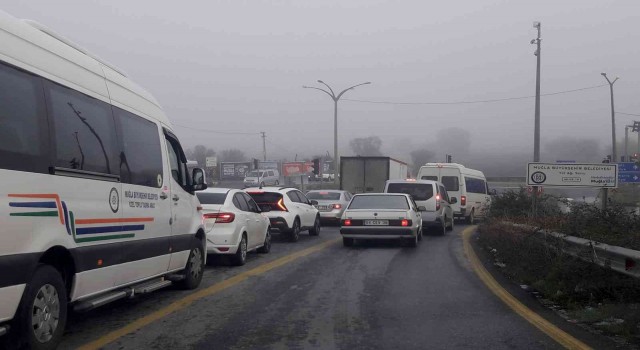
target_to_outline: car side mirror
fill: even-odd
[[[419,212],[423,212],[427,211],[426,207],[422,206],[420,206],[417,208]]]
[[[208,187],[206,183],[204,170],[200,168],[194,168],[192,172],[192,179],[193,187],[192,187],[194,191],[200,191],[205,189]]]
[[[318,203],[316,200],[311,200],[310,202],[310,206],[311,205],[315,206],[319,204]]]
[[[451,197],[450,200],[450,204],[456,204],[458,202],[457,197]]]

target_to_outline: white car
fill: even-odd
[[[289,235],[289,240],[293,242],[298,241],[300,232],[307,229],[310,235],[315,236],[320,235],[320,215],[318,209],[314,207],[319,203],[314,200],[309,200],[302,192],[295,188],[287,187],[265,187],[261,188],[249,188],[245,190],[258,204],[262,208],[268,210],[265,214],[270,220],[271,228]]]
[[[418,241],[422,239],[422,224],[421,211],[426,211],[425,207],[418,207],[410,195],[404,194],[378,193],[380,194],[360,194],[354,195],[343,215],[340,232],[343,238],[343,244],[348,247],[353,246],[355,239],[399,239],[412,247],[417,247]]]
[[[251,197],[243,191],[234,189],[212,188],[196,193],[202,206],[202,210],[207,244],[207,254],[216,254],[231,255],[233,264],[240,266],[245,264],[248,251],[256,250],[260,253],[269,253],[271,246],[270,221]]]
[[[343,213],[352,197],[352,194],[346,191],[336,190],[313,190],[306,193],[308,199],[318,201],[317,207],[320,213],[321,220],[324,222],[339,223]]]
[[[258,186],[262,187],[267,186],[278,186],[280,177],[278,170],[274,169],[262,169],[256,170],[247,173],[243,182],[245,186],[249,187],[254,186]]]

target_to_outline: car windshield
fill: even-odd
[[[314,200],[339,200],[341,196],[341,192],[310,192],[308,193],[307,194],[307,198]]]
[[[247,174],[247,177],[263,177],[264,172],[258,171],[252,171]]]
[[[407,183],[389,183],[386,192],[391,193],[401,193],[408,194],[412,196],[414,200],[419,201],[423,201],[432,198],[434,193],[433,189],[433,185],[429,184]]]
[[[227,193],[217,193],[201,192],[197,192],[196,195],[201,204],[206,204],[219,205],[224,204],[225,201],[227,196]]]
[[[394,210],[398,209],[405,210],[409,210],[409,205],[406,198],[404,196],[392,195],[363,195],[359,196],[355,196],[352,200],[348,208],[349,209],[378,209],[382,210],[387,209]]]

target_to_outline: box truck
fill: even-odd
[[[408,168],[407,164],[389,157],[380,156],[370,157],[340,157],[340,189],[353,193],[383,193],[386,181],[393,179],[406,179],[408,176]]]

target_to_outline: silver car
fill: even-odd
[[[321,220],[325,222],[339,223],[344,211],[352,197],[352,194],[346,191],[336,190],[314,190],[308,192],[307,196],[310,200],[314,200],[318,202],[316,206],[320,213]]]

